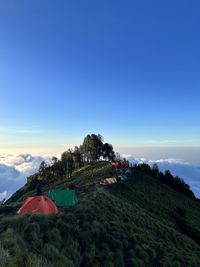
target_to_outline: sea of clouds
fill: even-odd
[[[43,160],[50,164],[52,156],[48,155],[38,156],[33,156],[29,154],[12,155],[10,154],[2,154],[0,157],[0,200],[10,197],[16,190],[23,186],[26,182],[26,178],[31,175],[38,171],[40,165]],[[142,158],[136,158],[132,155],[127,155],[121,155],[128,159],[132,163],[137,163],[144,162],[152,166],[155,162],[158,165],[160,170],[163,171],[169,169],[173,175],[177,175],[184,179],[186,183],[190,185],[192,190],[198,198],[200,196],[200,165],[191,164],[183,160],[179,159],[161,159],[153,160]]]
[[[26,178],[38,171],[40,165],[43,160],[47,162],[50,162],[51,158],[49,155],[39,156],[33,156],[29,154],[11,155],[13,154],[3,154],[1,155],[0,156],[0,201],[1,199],[10,197],[16,190],[23,186],[26,182]]]
[[[143,162],[148,164],[151,166],[155,163],[156,163],[161,171],[170,170],[170,171],[174,176],[178,176],[184,179],[184,181],[190,185],[191,189],[198,198],[200,198],[200,165],[197,165],[189,163],[182,159],[176,159],[172,158],[166,159],[160,159],[154,160],[142,158],[136,158],[132,155],[129,155],[125,154],[121,156],[129,160],[129,162],[134,164],[134,163],[138,164]]]

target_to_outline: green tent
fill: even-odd
[[[78,201],[77,199],[76,192],[74,190],[64,189],[66,190],[53,189],[55,190],[50,190],[48,191],[48,195],[54,202],[57,206],[63,207],[74,206],[76,205]]]

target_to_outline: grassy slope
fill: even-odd
[[[103,178],[107,178],[112,176],[113,174],[112,168],[110,166],[107,162],[102,161],[102,162],[95,163],[91,163],[91,164],[81,168],[73,173],[72,178],[69,179],[52,182],[51,182],[43,187],[43,190],[44,194],[48,192],[49,189],[53,188],[60,189],[64,189],[68,187],[68,184],[73,182],[78,186],[83,186],[86,184],[98,181]],[[35,190],[31,190],[26,186],[24,186],[24,187],[17,191],[7,202],[9,204],[13,204],[20,203],[28,196],[32,196],[36,194]],[[95,175],[95,179],[91,179],[93,174]]]
[[[134,173],[126,182],[109,186],[105,188],[100,186],[95,187],[95,190],[90,191],[83,197],[79,195],[79,206],[62,212],[58,215],[50,217],[38,216],[23,216],[9,215],[0,217],[0,262],[5,262],[5,266],[41,266],[165,266],[200,266],[200,246],[185,234],[181,234],[181,230],[175,218],[183,219],[189,227],[197,231],[200,226],[200,205],[165,186],[158,183],[143,173]],[[112,176],[112,169],[107,163],[102,162],[87,166],[77,171],[70,180],[81,186],[90,182],[94,182],[91,177],[93,169],[96,176],[95,180]],[[46,192],[49,187],[65,188],[68,181],[57,182],[45,187]],[[18,195],[19,204],[26,195],[33,195],[34,191]],[[178,207],[185,211],[185,217],[181,218],[176,211]],[[11,197],[10,206],[14,204]]]

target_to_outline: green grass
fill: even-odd
[[[200,225],[200,204],[155,181],[143,173],[137,172],[132,175],[124,182],[108,186],[110,187],[97,186],[95,191],[79,197],[79,205],[66,211],[61,211],[58,215],[50,216],[35,215],[31,216],[20,216],[12,214],[10,209],[8,213],[5,206],[0,217],[0,261],[6,266],[52,266],[87,267],[114,266],[118,267],[129,266],[133,267],[152,266],[164,267],[171,266],[200,267],[200,246],[194,236],[198,237]],[[61,188],[66,188],[67,184],[72,181],[80,186],[113,176],[111,165],[105,162],[98,162],[84,167],[75,173],[70,180],[58,181],[45,187],[46,192],[50,187]],[[34,191],[26,192],[18,195],[17,203],[21,202],[24,197],[34,194]],[[11,197],[9,208],[15,203]],[[97,177],[92,178],[93,172]]]
[[[69,179],[64,179],[64,180],[58,177],[56,181],[52,181],[43,186],[43,190],[44,194],[48,192],[49,189],[64,189],[68,187],[68,184],[73,182],[78,186],[83,186],[89,183],[93,183],[99,181],[100,179],[112,177],[113,175],[113,171],[111,165],[104,161],[100,161],[100,162],[91,163],[85,166],[74,172],[71,178]],[[33,196],[36,194],[36,190],[28,190],[28,186],[24,186],[24,187],[16,192],[7,202],[7,204],[17,205],[16,204],[17,202],[21,203],[25,198],[29,196]],[[95,178],[93,178],[93,173],[95,176]]]

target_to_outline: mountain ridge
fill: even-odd
[[[72,208],[62,209],[58,215],[47,217],[41,215],[25,216],[14,215],[15,210],[27,196],[36,194],[34,190],[25,192],[17,197],[9,199],[7,208],[14,207],[6,216],[6,207],[2,207],[0,221],[0,251],[7,255],[4,266],[23,266],[22,259],[19,264],[19,258],[26,259],[26,266],[59,266],[84,266],[192,266],[196,267],[200,266],[200,241],[199,237],[200,211],[199,203],[179,193],[155,180],[142,171],[135,171],[125,180],[116,184],[105,186],[99,185],[99,180],[114,175],[110,162],[101,161],[86,165],[74,173],[71,178],[44,185],[44,194],[50,187],[65,189],[70,182],[76,182],[77,186],[83,189],[78,195],[79,202],[77,206]],[[15,254],[11,254],[12,250],[16,250]]]

